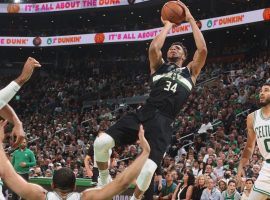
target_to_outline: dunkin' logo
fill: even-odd
[[[35,37],[33,40],[34,47],[35,46],[39,46],[42,42],[41,38],[39,37]]]
[[[97,33],[95,36],[94,41],[95,39],[95,43],[104,43],[105,37],[104,33]]]
[[[266,20],[270,20],[270,8],[266,8],[265,10],[264,8],[263,15],[263,19]]]
[[[19,13],[20,9],[20,5],[18,4],[9,4],[7,7],[7,12],[10,13]]]

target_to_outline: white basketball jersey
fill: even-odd
[[[46,196],[46,200],[62,200],[61,196],[59,195],[55,192],[47,192]],[[66,200],[80,200],[81,198],[81,194],[76,192],[71,192],[73,193],[69,193],[67,196]]]
[[[270,159],[270,118],[265,118],[262,113],[261,109],[254,111],[254,115],[253,128],[256,134],[257,142],[260,152],[264,158],[265,160]]]

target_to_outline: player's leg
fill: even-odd
[[[146,123],[145,126],[146,134],[146,138],[148,141],[151,148],[151,150],[150,155],[148,160],[145,164],[138,178],[137,179],[136,184],[137,184],[133,195],[131,199],[129,200],[140,200],[142,197],[145,191],[148,189],[151,182],[153,176],[156,170],[158,165],[160,165],[162,159],[168,145],[169,145],[171,137],[172,132],[170,126],[168,126],[172,123],[172,119],[168,119],[163,116],[156,114],[156,116],[153,120]],[[153,196],[153,193],[149,196]]]
[[[109,169],[109,164],[108,164],[110,157],[111,153],[111,149],[115,146],[115,142],[114,140],[111,136],[104,132],[100,133],[99,133],[98,137],[95,139],[94,144],[94,154],[95,158],[99,171],[99,178],[98,182],[99,186],[101,186],[105,185],[110,182],[111,182],[111,176],[110,178],[108,167]]]
[[[152,178],[156,170],[157,166],[157,164],[153,161],[150,159],[148,159],[144,165],[136,181],[136,187],[134,191],[134,193],[131,199],[129,200],[140,200],[142,197],[144,193],[149,187],[151,183]]]
[[[270,183],[270,176],[269,178],[270,170],[270,164],[265,162],[262,167],[258,177],[253,186],[251,193],[249,197],[249,200],[266,200],[269,196],[270,198],[270,191],[269,193]]]
[[[99,134],[94,143],[94,154],[97,165],[99,169],[99,174],[100,180],[98,185],[103,186],[110,182],[111,178],[109,174],[109,167],[108,163],[110,158],[111,150],[115,145],[130,144],[135,143],[138,138],[139,123],[138,122],[135,115],[126,115],[126,116],[122,118],[105,132]]]
[[[265,194],[261,193],[257,191],[252,190],[249,196],[248,200],[266,200],[269,196]]]

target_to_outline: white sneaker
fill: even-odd
[[[109,175],[106,181],[107,182],[102,182],[99,176],[98,179],[97,186],[95,187],[100,188],[101,188],[108,184],[108,183],[112,182],[112,179],[110,175]]]

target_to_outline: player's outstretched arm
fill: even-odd
[[[118,194],[127,189],[131,182],[138,177],[142,168],[144,164],[148,158],[150,153],[150,147],[144,136],[144,130],[142,126],[143,125],[140,126],[139,135],[140,145],[143,151],[142,152],[140,156],[123,172],[119,175],[117,177],[114,181],[105,186],[104,188],[100,189],[91,189],[85,190],[82,194],[82,200],[92,199],[99,200],[112,199],[114,195]]]
[[[0,116],[5,119],[7,120],[14,125],[13,132],[11,133],[17,137],[15,142],[13,146],[16,147],[19,145],[25,136],[25,133],[24,133],[22,124],[18,117],[12,108],[8,105],[7,105],[9,101],[10,101],[20,88],[22,85],[28,81],[32,74],[34,69],[41,66],[38,61],[37,61],[33,58],[29,57],[25,63],[22,71],[18,78],[13,81],[7,86],[1,90],[0,91]]]
[[[34,68],[39,67],[41,66],[38,61],[37,61],[33,58],[29,57],[25,63],[23,69],[21,73],[17,78],[4,88],[1,90],[0,91],[0,109],[4,107],[13,97],[18,91],[22,85],[28,81],[31,76],[33,72]]]
[[[192,74],[196,79],[198,75],[199,75],[201,70],[205,63],[207,56],[207,48],[205,40],[202,33],[201,32],[197,25],[195,20],[191,14],[189,10],[185,4],[179,1],[179,4],[184,8],[186,17],[185,20],[190,23],[192,29],[195,42],[197,49],[193,57],[193,61],[191,61],[188,65],[188,67],[192,69]]]
[[[41,186],[34,184],[27,183],[21,176],[16,173],[13,167],[7,157],[4,151],[3,146],[4,132],[4,128],[7,122],[8,121],[0,121],[0,158],[1,162],[0,169],[0,176],[2,179],[7,185],[10,188],[17,194],[23,198],[29,200],[38,200],[36,199],[44,200],[45,198],[45,192],[46,192]]]
[[[164,25],[163,29],[161,31],[153,40],[150,45],[149,50],[149,57],[151,74],[153,74],[160,65],[164,62],[162,58],[162,54],[161,50],[164,44],[167,35],[174,24],[166,20],[163,20],[161,17],[161,20]]]
[[[239,181],[242,175],[245,176],[244,169],[244,167],[248,164],[249,160],[252,155],[253,154],[256,142],[256,134],[253,128],[254,113],[252,113],[248,115],[247,120],[247,140],[246,145],[243,151],[242,158],[240,159],[237,176],[238,180]]]

